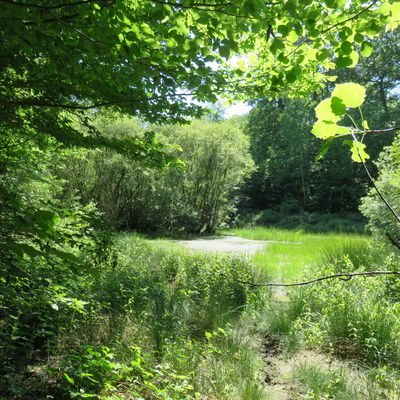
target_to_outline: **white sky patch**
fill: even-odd
[[[225,118],[229,118],[236,115],[242,115],[247,113],[251,110],[251,106],[248,105],[242,102],[231,105],[225,108],[225,110],[224,114]]]

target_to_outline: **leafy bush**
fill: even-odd
[[[147,324],[153,327],[155,340],[159,351],[161,352],[164,339],[173,337],[183,332],[191,336],[204,337],[204,332],[214,330],[230,321],[243,308],[252,292],[246,285],[240,282],[252,279],[251,267],[246,260],[230,256],[193,254],[167,249],[157,249],[140,239],[132,240],[132,236],[127,235],[119,241],[120,259],[116,267],[111,273],[104,276],[101,285],[102,291],[99,301],[108,305],[109,309],[129,313],[148,320]]]
[[[376,183],[379,189],[393,208],[395,212],[399,213],[400,207],[399,199],[400,187],[400,136],[397,136],[392,145],[385,148],[376,164],[379,172],[379,175]],[[400,239],[399,228],[399,223],[378,195],[375,189],[372,188],[367,196],[362,199],[361,211],[369,220],[369,228],[381,239],[389,234],[395,242],[399,243]]]
[[[252,169],[252,162],[248,149],[248,139],[234,121],[213,122],[209,121],[194,121],[191,125],[182,127],[174,126],[166,126],[154,127],[162,141],[176,143],[180,146],[170,149],[186,163],[186,170],[173,168],[162,170],[149,169],[141,163],[135,163],[125,157],[105,149],[88,152],[74,152],[66,161],[66,165],[58,172],[60,176],[70,177],[65,189],[72,196],[78,194],[83,202],[94,201],[110,223],[119,228],[131,230],[152,231],[156,230],[193,232],[212,231],[225,222],[234,214],[238,187]],[[125,119],[110,122],[110,119],[98,119],[98,127],[106,136],[122,138],[143,137],[144,129],[137,120]],[[181,147],[183,152],[176,151]]]
[[[104,231],[99,214],[91,203],[84,206],[72,201],[66,208],[62,200],[62,183],[52,175],[51,168],[58,159],[34,144],[29,152],[15,144],[0,154],[0,237],[2,243],[0,254],[0,387],[9,387],[14,375],[24,374],[29,363],[34,364],[52,353],[60,335],[74,329],[78,320],[82,320],[89,311],[95,314],[98,305],[93,303],[92,288],[100,269],[112,263],[111,238]],[[42,139],[49,148],[58,149],[53,142]],[[18,392],[17,384],[12,387]]]
[[[340,355],[364,360],[373,365],[397,365],[400,360],[400,337],[398,333],[400,328],[400,321],[399,317],[400,305],[393,293],[393,278],[380,277],[371,279],[359,277],[345,282],[339,279],[324,281],[310,287],[297,291],[294,295],[293,303],[303,302],[301,315],[294,324],[294,329],[298,329],[310,346],[321,346],[328,350]],[[351,260],[355,256],[345,255],[330,264],[326,264],[315,272],[316,276],[328,275],[340,272],[348,272],[356,269]],[[359,263],[357,271],[369,270],[376,267],[370,260],[364,265]],[[389,256],[382,264],[388,269],[393,268],[393,256]],[[382,268],[381,258],[376,258],[376,263]]]

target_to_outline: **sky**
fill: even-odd
[[[244,103],[240,102],[225,108],[225,117],[227,118],[231,117],[235,115],[242,115],[248,113],[251,109],[251,107]]]

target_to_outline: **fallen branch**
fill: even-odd
[[[232,279],[236,282],[256,287],[285,287],[302,286],[311,284],[326,280],[332,279],[339,278],[343,280],[349,280],[353,277],[358,276],[370,277],[384,275],[400,275],[400,271],[368,271],[366,272],[345,273],[335,274],[331,275],[313,279],[308,281],[304,281],[295,283],[259,283],[234,279]],[[228,278],[225,273],[220,275],[222,275]]]

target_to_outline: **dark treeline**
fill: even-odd
[[[369,184],[362,166],[351,161],[350,152],[345,149],[339,141],[333,144],[325,157],[317,162],[314,161],[322,142],[310,134],[314,120],[314,108],[327,95],[313,96],[303,100],[286,98],[258,101],[249,116],[245,130],[251,141],[251,153],[257,169],[246,183],[241,204],[244,209],[272,209],[285,213],[297,213],[302,211],[328,213],[357,212],[360,202],[360,198],[366,194]],[[397,87],[400,80],[400,65],[399,32],[388,34],[375,41],[376,52],[368,58],[363,58],[355,69],[339,71],[337,82],[357,81],[367,87],[367,100],[363,107],[364,117],[368,122],[371,129],[381,129],[400,125],[400,105]],[[385,145],[389,145],[393,139],[393,134],[387,134],[364,138],[371,157],[367,165],[375,175],[377,171],[373,162]]]

